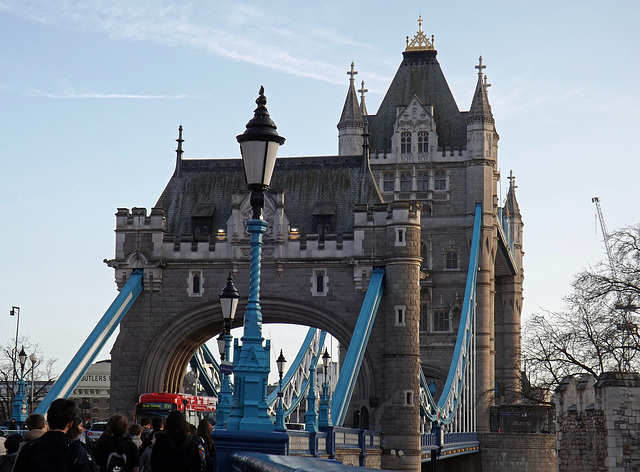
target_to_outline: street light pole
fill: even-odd
[[[275,164],[278,147],[284,143],[285,139],[277,133],[275,124],[269,115],[266,105],[267,100],[261,87],[252,119],[247,123],[245,132],[237,137],[241,150],[247,186],[251,193],[250,202],[252,209],[252,218],[247,221],[251,250],[249,292],[244,320],[242,344],[236,339],[234,346],[234,364],[235,391],[232,411],[227,422],[227,429],[258,432],[273,431],[274,426],[269,417],[266,396],[270,366],[270,342],[262,337],[262,316],[260,304],[260,271],[261,267],[262,235],[266,232],[268,223],[262,219],[262,211],[264,204],[264,191],[268,189]]]
[[[281,432],[285,432],[287,429],[285,425],[284,418],[282,382],[284,367],[287,362],[283,354],[282,349],[276,362],[278,370],[279,378],[278,403],[276,413],[275,425],[274,430]]]
[[[325,427],[332,427],[333,425],[331,418],[330,407],[330,387],[328,379],[328,367],[331,356],[329,354],[327,349],[325,347],[325,352],[322,357],[323,367],[323,379],[322,392],[319,409],[318,426],[322,428]]]
[[[28,409],[26,402],[26,397],[24,377],[24,369],[27,357],[23,346],[18,356],[21,367],[20,378],[18,382],[18,393],[15,395],[12,410],[11,419],[15,421],[19,428],[21,429],[27,417]]]
[[[32,353],[29,357],[29,359],[31,363],[31,384],[30,407],[30,411],[34,412],[34,374],[35,366],[37,359],[36,353]]]
[[[19,321],[20,307],[12,306],[10,312],[10,316],[16,316],[16,332],[14,348],[12,359],[12,368],[13,372],[12,379],[12,389],[14,393],[15,398],[15,386],[16,364],[17,359],[16,357],[18,352],[17,350],[17,346],[19,331]]]

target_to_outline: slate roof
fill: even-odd
[[[434,117],[436,122],[439,139],[439,146],[449,148],[453,147],[466,149],[467,142],[465,116],[466,112],[460,112],[439,64],[436,50],[403,51],[403,60],[376,114],[367,117],[370,124],[371,140],[371,149],[376,150],[391,149],[391,139],[396,118],[396,107],[406,107],[415,94],[424,106],[434,105]]]
[[[320,157],[286,157],[277,159],[271,185],[272,190],[283,189],[285,193],[284,200],[286,213],[292,226],[298,228],[302,234],[316,232],[313,222],[314,210],[317,215],[320,208],[335,208],[335,232],[339,234],[353,231],[353,208],[356,203],[377,204],[382,200],[370,172],[363,164],[363,156],[324,156]],[[231,193],[238,191],[247,191],[241,158],[233,159],[214,159],[178,160],[179,167],[169,181],[154,207],[166,210],[167,220],[167,233],[175,235],[190,235],[192,230],[192,216],[207,216],[212,214],[212,232],[219,228],[226,228],[226,223],[231,215]]]

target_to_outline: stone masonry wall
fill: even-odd
[[[597,381],[591,376],[571,377],[565,378],[556,391],[556,406],[558,465],[559,472],[596,471],[619,472],[640,470],[640,375],[636,373],[625,373],[611,372],[602,374]]]
[[[556,436],[552,434],[499,433],[485,433],[479,435],[481,450],[480,456],[481,468],[482,472],[497,471],[542,472],[554,472],[558,470],[555,446]],[[585,472],[592,469],[581,469]]]

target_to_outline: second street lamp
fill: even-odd
[[[284,410],[283,399],[282,382],[284,370],[284,367],[287,362],[283,354],[282,349],[276,362],[278,370],[279,378],[279,387],[277,396],[278,398],[278,403],[276,411],[275,427],[274,430],[283,432],[286,431],[286,428],[284,420]]]
[[[318,423],[319,427],[329,427],[333,426],[330,409],[330,388],[328,376],[328,368],[331,357],[329,354],[327,349],[325,347],[325,351],[322,357],[323,367],[323,379],[322,392],[320,402]]]
[[[19,428],[21,428],[25,421],[28,413],[24,378],[24,369],[27,357],[23,346],[20,352],[17,357],[18,357],[21,367],[20,377],[18,381],[18,391],[14,398],[11,419],[15,420]]]
[[[223,333],[218,337],[218,344],[221,360],[221,384],[220,399],[217,411],[217,419],[218,429],[224,429],[232,407],[232,393],[231,376],[233,367],[230,361],[230,354],[232,338],[231,332],[233,319],[234,319],[239,299],[239,294],[233,283],[232,275],[228,275],[227,284],[220,294],[219,297],[224,323]]]

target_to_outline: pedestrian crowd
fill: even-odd
[[[46,421],[42,414],[30,414],[25,421],[26,435],[13,434],[4,441],[6,455],[0,457],[0,472],[213,472],[215,468],[215,449],[211,436],[212,424],[203,418],[197,426],[188,424],[181,411],[171,411],[167,417],[142,418],[139,424],[130,424],[123,414],[115,414],[110,417],[106,427],[99,439],[95,441],[87,440],[84,434],[84,424],[82,418],[78,417],[76,403],[66,398],[53,401],[47,413]]]

